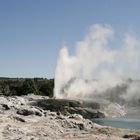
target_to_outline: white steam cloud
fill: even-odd
[[[54,94],[56,98],[89,98],[98,96],[101,97],[106,94],[106,98],[108,94],[110,98],[115,95],[120,100],[125,100],[130,101],[132,98],[136,100],[140,98],[140,83],[135,84],[135,83],[126,79],[140,79],[140,40],[134,36],[127,34],[125,34],[121,42],[122,42],[121,46],[115,47],[108,47],[110,42],[114,36],[114,31],[110,25],[103,25],[97,24],[90,27],[89,31],[83,40],[78,42],[75,47],[75,55],[71,56],[68,51],[67,46],[63,46],[63,47],[60,51],[55,74],[55,85]]]

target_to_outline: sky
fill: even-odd
[[[139,17],[140,9],[140,0],[0,0],[0,77],[35,77],[54,78],[55,68],[59,51],[62,46],[63,42],[67,43],[69,47],[68,48],[71,53],[74,53],[74,44],[78,41],[83,39],[89,27],[94,24],[109,24],[116,30],[120,33],[129,30],[135,31],[135,34],[140,35],[140,15]],[[117,41],[116,44],[120,44]]]

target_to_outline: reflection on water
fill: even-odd
[[[140,116],[125,116],[127,117],[113,118],[109,118],[95,119],[93,121],[101,125],[110,126],[118,128],[123,128],[136,129],[140,129]]]

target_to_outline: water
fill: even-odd
[[[127,117],[113,118],[108,118],[96,119],[92,120],[98,124],[106,126],[110,126],[118,128],[123,128],[136,129],[140,129],[140,116],[125,116]]]

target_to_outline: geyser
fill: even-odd
[[[75,48],[75,55],[70,55],[66,45],[64,45],[60,51],[55,73],[55,83],[54,94],[56,98],[69,98],[92,99],[103,99],[121,103],[127,102],[140,103],[140,82],[132,81],[140,78],[140,40],[136,37],[129,34],[125,34],[120,41],[121,43],[116,43],[121,45],[114,47],[110,45],[114,43],[109,44],[113,39],[115,41],[114,32],[111,26],[105,25],[96,24],[91,26],[87,34],[83,40],[76,43]]]

